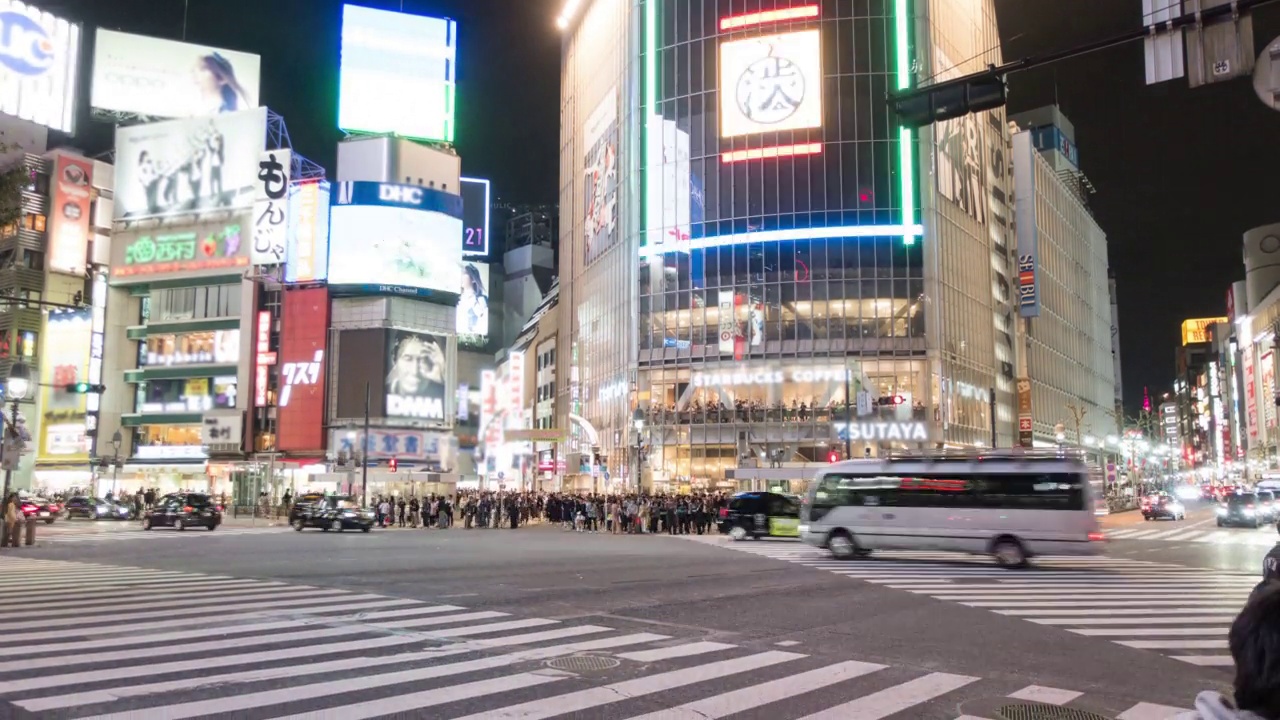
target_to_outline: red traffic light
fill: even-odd
[[[899,395],[893,395],[891,398],[891,404],[895,405],[900,405],[906,402],[905,396]]]
[[[828,453],[828,463],[836,463],[839,459],[839,454],[837,451],[833,450]]]
[[[397,472],[398,467],[398,463],[397,458],[394,457],[389,460],[389,468],[392,473]]]

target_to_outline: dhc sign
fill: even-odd
[[[379,199],[386,202],[417,206],[422,204],[423,198],[422,188],[413,186],[390,184],[382,184],[379,188]]]
[[[53,64],[55,56],[55,47],[47,32],[35,20],[20,12],[8,11],[0,13],[0,63],[9,70],[18,74],[28,76],[36,76],[47,72]]]

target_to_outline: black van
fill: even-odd
[[[722,508],[718,522],[719,533],[728,534],[733,540],[764,537],[798,537],[800,502],[798,498],[773,492],[746,492],[733,495],[727,508]]]

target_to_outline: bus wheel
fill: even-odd
[[[1020,542],[1010,537],[1005,537],[997,540],[994,545],[992,552],[998,564],[1007,568],[1022,568],[1027,566],[1027,557],[1025,551]]]
[[[855,542],[851,536],[845,530],[835,530],[828,538],[828,548],[834,558],[841,560],[848,560],[859,556],[859,551]]]

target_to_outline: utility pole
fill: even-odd
[[[364,425],[362,443],[362,447],[360,455],[362,464],[362,506],[367,506],[368,457],[369,438],[370,426],[370,395],[371,391],[370,384],[367,380],[366,385],[364,412]]]

